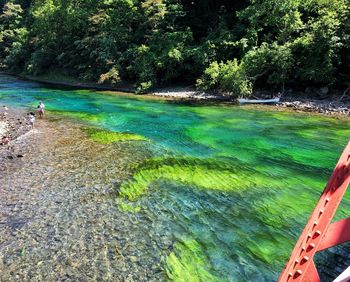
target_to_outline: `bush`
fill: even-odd
[[[47,49],[42,48],[38,50],[33,53],[32,54],[30,59],[26,65],[26,71],[30,74],[36,75],[40,75],[47,71],[48,68],[53,65],[55,60],[53,52]]]
[[[227,93],[236,97],[241,96],[247,96],[251,95],[252,91],[252,84],[247,78],[243,63],[239,64],[236,59],[233,61],[227,61],[226,64],[221,64],[221,69],[219,79],[220,84],[220,88]]]
[[[204,90],[210,90],[218,87],[219,86],[220,66],[218,62],[214,61],[214,62],[210,64],[208,68],[206,68],[201,78],[197,80],[196,86],[201,89]]]
[[[4,60],[3,60],[9,69],[15,70],[19,70],[24,67],[23,66],[26,56],[28,56],[27,46],[28,30],[24,28],[18,28],[20,29],[16,29],[14,35],[14,39],[11,45],[8,49],[7,55]]]
[[[226,95],[237,97],[242,96],[249,96],[252,92],[252,84],[247,78],[243,63],[239,64],[237,60],[235,60],[224,63],[213,62],[205,71],[201,79],[197,80],[197,87],[203,90],[208,90],[218,88],[222,90]]]
[[[101,84],[108,83],[113,85],[121,81],[120,77],[119,76],[119,72],[118,70],[114,65],[107,73],[101,74],[99,79],[98,82],[99,83]]]
[[[152,86],[152,82],[150,81],[146,81],[148,82],[141,82],[138,86],[136,90],[136,94],[144,94],[148,92],[148,91]]]
[[[282,85],[283,87],[285,81],[289,78],[294,62],[291,50],[287,44],[282,46],[275,43],[271,44],[264,43],[259,47],[253,49],[246,53],[242,60],[244,64],[245,68],[247,74],[253,82],[257,81],[259,78],[264,77],[267,83],[274,86]]]

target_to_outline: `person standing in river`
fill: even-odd
[[[39,118],[43,118],[44,116],[44,110],[45,106],[43,102],[41,101],[40,101],[38,106],[37,109],[38,107],[38,112]]]

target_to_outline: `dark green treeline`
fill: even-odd
[[[350,80],[350,37],[349,0],[212,0],[80,0],[28,0],[8,1],[0,0],[0,63],[2,68],[35,75],[51,72],[57,72],[84,80],[113,84],[123,81],[136,82],[140,91],[146,91],[150,86],[181,83],[194,84],[203,89],[218,89],[233,95],[249,95],[254,89],[263,88],[282,90],[286,87],[298,87],[335,85],[341,89],[343,83]]]

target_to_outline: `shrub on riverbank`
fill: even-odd
[[[202,78],[197,80],[197,87],[198,87],[204,90],[209,90],[220,89],[228,95],[235,96],[235,97],[242,96],[249,96],[252,92],[252,84],[247,77],[245,69],[243,63],[239,64],[236,59],[233,61],[228,61],[224,63],[213,62],[204,72]]]

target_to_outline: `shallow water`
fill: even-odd
[[[116,202],[123,211],[125,215],[144,214],[151,219],[151,228],[147,229],[152,238],[161,238],[158,248],[164,257],[163,265],[164,271],[170,279],[181,281],[269,281],[276,280],[288,257],[297,238],[327,181],[338,158],[350,135],[349,120],[321,116],[229,106],[197,106],[146,99],[139,97],[89,91],[51,89],[39,84],[23,81],[7,76],[0,76],[0,103],[18,107],[35,107],[38,100],[43,100],[52,116],[69,118],[98,128],[140,136],[143,141],[129,141],[128,150],[139,152],[141,147],[149,152],[136,166],[131,153],[128,160],[122,159],[131,167],[133,176],[127,180],[116,172],[114,181],[121,191]],[[324,270],[328,259],[321,257],[319,263],[324,278],[329,279],[341,270]],[[345,198],[336,218],[341,218],[350,214],[349,198]],[[117,162],[119,156],[108,156]]]

